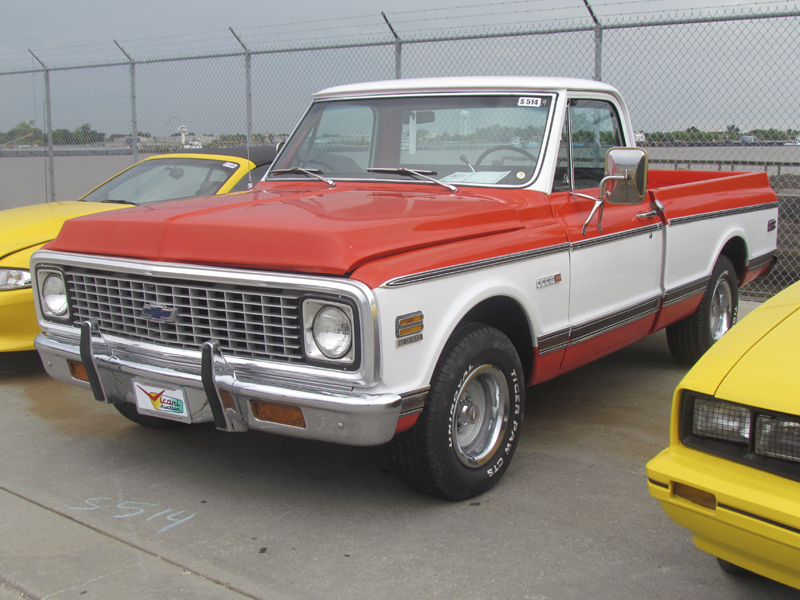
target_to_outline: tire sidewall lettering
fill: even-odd
[[[487,478],[493,478],[499,476],[507,467],[520,437],[523,413],[522,406],[522,397],[523,389],[517,369],[513,366],[505,365],[492,361],[484,363],[476,359],[468,364],[463,370],[451,397],[447,425],[447,446],[453,453],[453,460],[463,468],[475,473],[483,472]],[[491,364],[504,374],[511,398],[505,431],[502,440],[494,454],[489,460],[489,466],[471,468],[463,466],[455,455],[456,449],[456,415],[460,397],[468,380],[478,365]]]

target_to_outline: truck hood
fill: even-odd
[[[64,222],[71,218],[88,214],[122,208],[122,205],[93,203],[73,201],[32,205],[5,210],[0,213],[0,259],[25,249],[50,241],[57,236]]]
[[[414,249],[503,232],[521,228],[514,196],[495,196],[476,189],[460,191],[457,195],[425,185],[408,185],[401,191],[387,185],[385,191],[373,185],[360,187],[339,184],[335,188],[319,187],[300,190],[262,189],[249,193],[137,207],[120,214],[99,214],[68,222],[48,248],[53,250],[124,257],[156,261],[178,262],[343,275],[372,259]]]

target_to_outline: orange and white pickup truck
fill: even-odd
[[[41,334],[35,342],[48,372],[55,378],[86,387],[133,422],[159,429],[212,421],[223,431],[258,431],[353,445],[389,444],[394,473],[411,488],[441,498],[465,499],[491,488],[508,468],[520,438],[526,388],[569,371],[664,328],[674,357],[691,365],[736,322],[739,287],[766,273],[775,262],[778,204],[765,173],[648,170],[646,151],[635,147],[630,118],[620,93],[609,85],[580,79],[470,77],[389,81],[342,86],[320,91],[264,178],[251,192],[112,211],[66,221],[59,236],[31,259]]]

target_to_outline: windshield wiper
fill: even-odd
[[[326,183],[331,187],[335,187],[335,183],[334,181],[321,176],[322,171],[318,169],[307,169],[296,166],[290,168],[273,170],[270,174],[276,175],[289,174],[287,173],[298,174],[304,174],[315,178]]]
[[[389,168],[377,167],[375,168],[367,168],[367,172],[393,173],[409,175],[415,176],[442,186],[453,192],[457,192],[458,190],[456,186],[439,180],[429,176],[430,175],[437,175],[436,171],[426,170],[417,170],[399,167],[395,168]]]
[[[120,204],[137,205],[138,207],[138,203],[126,200],[112,199],[105,199],[107,200],[102,200],[98,202],[105,203],[113,203]]]

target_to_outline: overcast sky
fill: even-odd
[[[137,130],[157,136],[172,135],[181,124],[198,135],[246,132],[244,69],[241,46],[228,27],[232,27],[255,54],[252,61],[253,132],[290,132],[316,91],[337,84],[394,78],[395,58],[391,32],[380,13],[383,9],[401,40],[417,40],[459,35],[593,25],[583,0],[406,0],[402,4],[367,0],[296,0],[292,2],[254,2],[250,0],[28,0],[0,0],[0,75],[0,132],[32,120],[35,127],[45,128],[44,76],[28,48],[51,69],[52,128],[72,130],[84,123],[107,135],[131,132],[130,70],[114,40],[139,63],[136,69]],[[791,74],[800,60],[800,23],[798,19],[767,19],[675,27],[627,28],[607,33],[603,39],[603,80],[619,88],[628,101],[635,127],[643,131],[682,130],[690,126],[719,131],[734,123],[745,131],[760,128],[799,128],[800,82]],[[590,32],[403,45],[402,72],[404,77],[451,75],[553,75],[592,78],[595,70],[594,34]],[[763,15],[788,10],[785,4],[764,1],[710,0],[588,0],[600,23],[642,22],[756,13]],[[293,53],[257,51],[348,44],[367,41],[383,43],[366,47]],[[144,62],[150,59],[215,55],[236,52],[230,57],[203,60]],[[65,67],[118,64],[82,70]]]
[[[435,36],[454,28],[518,27],[525,23],[558,22],[575,23],[589,19],[583,0],[503,0],[491,3],[484,0],[405,0],[401,3],[370,0],[296,0],[292,2],[237,0],[82,0],[75,2],[60,0],[0,0],[0,72],[39,68],[27,50],[32,51],[49,66],[108,62],[124,58],[112,41],[117,40],[136,60],[190,51],[235,50],[240,48],[228,29],[232,26],[254,50],[276,44],[324,43],[353,38],[384,37],[390,35],[380,13],[384,10],[400,37]],[[746,10],[764,11],[779,10],[787,5],[776,2],[728,0],[590,0],[590,4],[600,21],[618,21],[629,16],[637,20]]]

